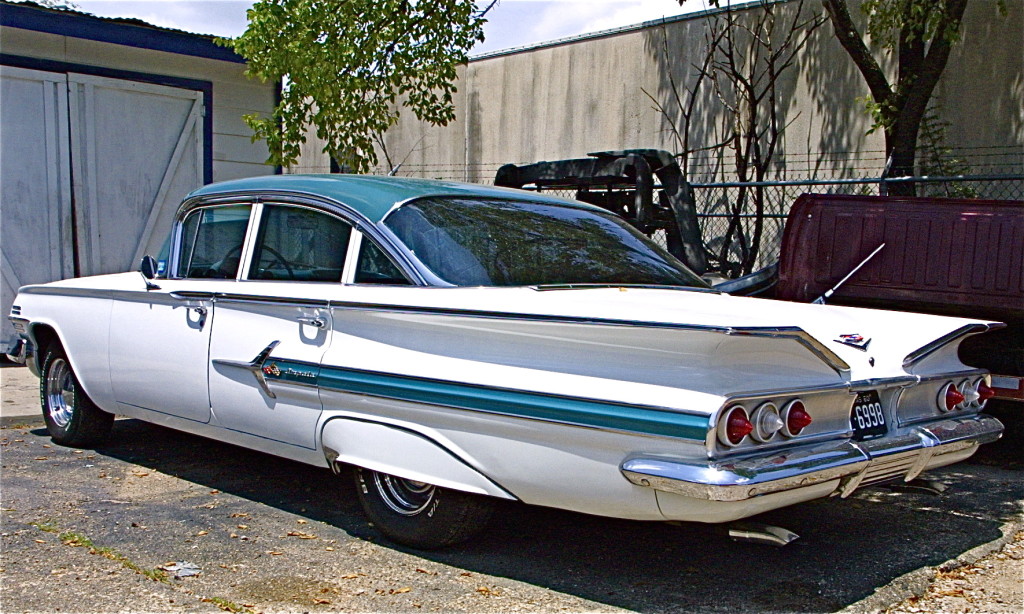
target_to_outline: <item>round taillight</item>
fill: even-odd
[[[794,400],[788,404],[783,412],[782,419],[785,425],[785,434],[791,437],[797,435],[814,421],[800,400]]]
[[[754,427],[751,435],[757,442],[768,442],[784,425],[780,415],[778,407],[773,402],[765,402],[752,413],[751,421]]]
[[[976,384],[976,390],[978,394],[978,402],[979,406],[983,406],[989,399],[993,398],[996,394],[995,390],[989,386],[985,378],[980,378]]]
[[[957,388],[958,390],[964,398],[961,407],[963,409],[976,409],[980,407],[980,403],[979,401],[980,395],[976,388],[976,384],[968,380],[964,380]]]
[[[719,421],[718,436],[719,441],[725,445],[731,447],[737,445],[742,442],[745,437],[753,431],[754,426],[750,421],[745,410],[742,406],[736,405],[726,410]]]
[[[965,397],[957,388],[953,383],[948,383],[941,389],[938,400],[939,410],[946,412],[951,411],[964,402]]]

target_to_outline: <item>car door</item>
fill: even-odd
[[[353,231],[351,224],[332,214],[304,206],[269,203],[258,205],[259,225],[248,251],[252,254],[237,293],[217,297],[217,324],[212,333],[210,352],[210,398],[217,425],[272,441],[311,449],[315,449],[315,430],[322,408],[316,384],[321,360],[331,340],[332,324],[328,298],[332,286],[340,285]]]
[[[250,219],[251,207],[248,203],[198,208],[189,213],[181,225],[175,245],[174,271],[165,278],[159,278],[146,290],[133,291],[115,291],[111,310],[110,359],[111,384],[116,401],[126,410],[142,408],[204,423],[211,419],[207,377],[208,352],[215,311],[213,296],[230,288],[236,277],[244,240]]]

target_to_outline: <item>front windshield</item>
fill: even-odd
[[[685,266],[621,219],[609,214],[570,207],[486,198],[435,198],[417,200],[401,207],[388,216],[384,223],[426,267],[442,280],[457,286],[520,286],[574,284],[612,284],[684,286],[706,288],[706,284]]]

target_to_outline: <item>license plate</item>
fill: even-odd
[[[883,435],[888,431],[884,412],[881,404],[879,395],[877,391],[859,392],[850,417],[854,440],[862,440]]]

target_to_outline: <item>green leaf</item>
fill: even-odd
[[[378,163],[374,142],[399,119],[401,109],[410,109],[419,120],[443,126],[454,118],[453,98],[458,65],[467,63],[469,50],[483,37],[484,16],[490,5],[482,11],[474,1],[457,0],[260,0],[248,11],[249,27],[240,37],[222,42],[248,60],[247,75],[263,80],[283,82],[281,100],[270,117],[246,116],[245,120],[254,132],[254,138],[266,140],[272,164],[291,165],[297,161],[306,126],[313,126],[318,137],[325,142],[324,152],[358,172],[365,172]]]

